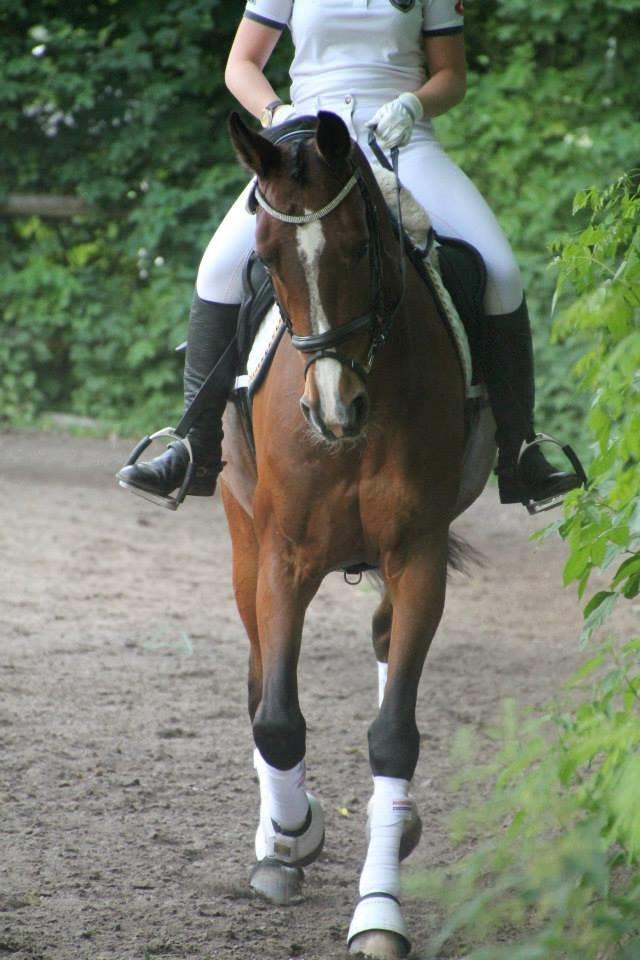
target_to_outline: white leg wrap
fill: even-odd
[[[378,675],[378,706],[381,706],[384,696],[386,686],[388,671],[388,663],[377,661]]]
[[[258,774],[260,786],[260,820],[255,839],[256,859],[260,861],[270,857],[290,866],[305,866],[320,855],[324,839],[324,817],[320,803],[313,795],[304,791],[304,760],[289,771],[280,771],[268,765],[256,749],[254,755],[254,766]]]
[[[254,754],[254,767],[257,772],[260,784],[261,806],[272,820],[286,830],[295,830],[303,824],[308,814],[309,806],[304,787],[305,779],[305,765],[303,760],[289,770],[282,771],[269,765],[262,757],[256,748]]]
[[[406,819],[411,816],[413,805],[408,795],[409,781],[402,779],[375,776],[374,781],[374,793],[369,803],[367,828],[369,839],[366,860],[361,874],[359,890],[361,899],[355,909],[349,930],[347,941],[350,947],[355,938],[363,934],[374,934],[379,930],[395,934],[405,942],[400,953],[397,945],[383,939],[379,948],[385,947],[382,954],[372,942],[355,941],[354,950],[369,947],[375,956],[404,956],[410,949],[408,933],[398,901],[400,890],[400,870],[399,855],[400,843]]]
[[[369,841],[365,863],[361,874],[359,891],[361,898],[373,893],[386,893],[398,899],[400,891],[399,847],[405,819],[411,815],[412,803],[408,795],[409,781],[402,779],[377,776],[374,779],[374,793],[369,805]]]

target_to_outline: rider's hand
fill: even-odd
[[[273,116],[272,126],[280,124],[286,121],[294,112],[294,107],[288,103],[279,104],[274,111]]]
[[[376,136],[381,145],[387,149],[404,146],[409,142],[415,123],[423,117],[424,112],[421,102],[414,94],[406,92],[381,107],[365,126],[375,129]]]

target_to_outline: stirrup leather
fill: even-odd
[[[572,447],[567,444],[563,444],[553,436],[543,433],[539,433],[530,441],[524,440],[520,449],[517,462],[517,471],[520,476],[520,466],[523,456],[529,449],[547,443],[552,443],[560,448],[571,464],[581,486],[586,487],[588,483],[586,473],[582,464]],[[567,493],[563,492],[541,500],[522,500],[529,514],[534,515],[554,508],[562,503]],[[523,487],[525,485],[520,477]]]
[[[146,500],[150,502],[174,511],[181,505],[185,498],[194,473],[195,467],[193,452],[191,444],[188,438],[177,433],[174,427],[166,427],[150,435],[144,437],[132,451],[125,466],[133,466],[142,454],[150,445],[155,440],[162,437],[167,437],[174,441],[182,444],[186,449],[189,459],[183,482],[175,495],[165,495],[148,492],[119,478],[119,485]]]

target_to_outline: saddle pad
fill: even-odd
[[[456,307],[443,281],[440,269],[437,263],[438,249],[436,246],[434,251],[424,259],[424,265],[429,277],[434,291],[445,313],[459,357],[464,376],[465,394],[468,398],[478,395],[473,384],[473,368],[471,352],[467,333]]]
[[[235,379],[235,390],[246,389],[251,396],[259,385],[267,371],[278,344],[286,328],[282,320],[278,306],[274,303],[265,315],[259,327],[248,356],[245,373]]]
[[[455,304],[443,282],[438,255],[437,245],[432,251],[422,258],[422,263],[431,283],[431,288],[439,300],[458,352],[465,383],[465,392],[467,397],[476,396],[477,392],[473,386],[473,368],[471,351],[467,332]],[[401,184],[400,191],[400,198],[403,226],[408,237],[416,250],[423,251],[427,245],[432,223],[428,215],[406,187]],[[374,163],[372,170],[391,215],[395,219],[397,215],[397,184],[395,174]]]

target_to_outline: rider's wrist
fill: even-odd
[[[259,120],[263,128],[268,128],[272,126],[276,110],[283,105],[283,101],[278,98],[265,105],[261,113]]]
[[[415,123],[424,117],[424,108],[419,98],[415,94],[408,92],[404,92],[398,98],[398,100],[402,105],[411,115]]]

